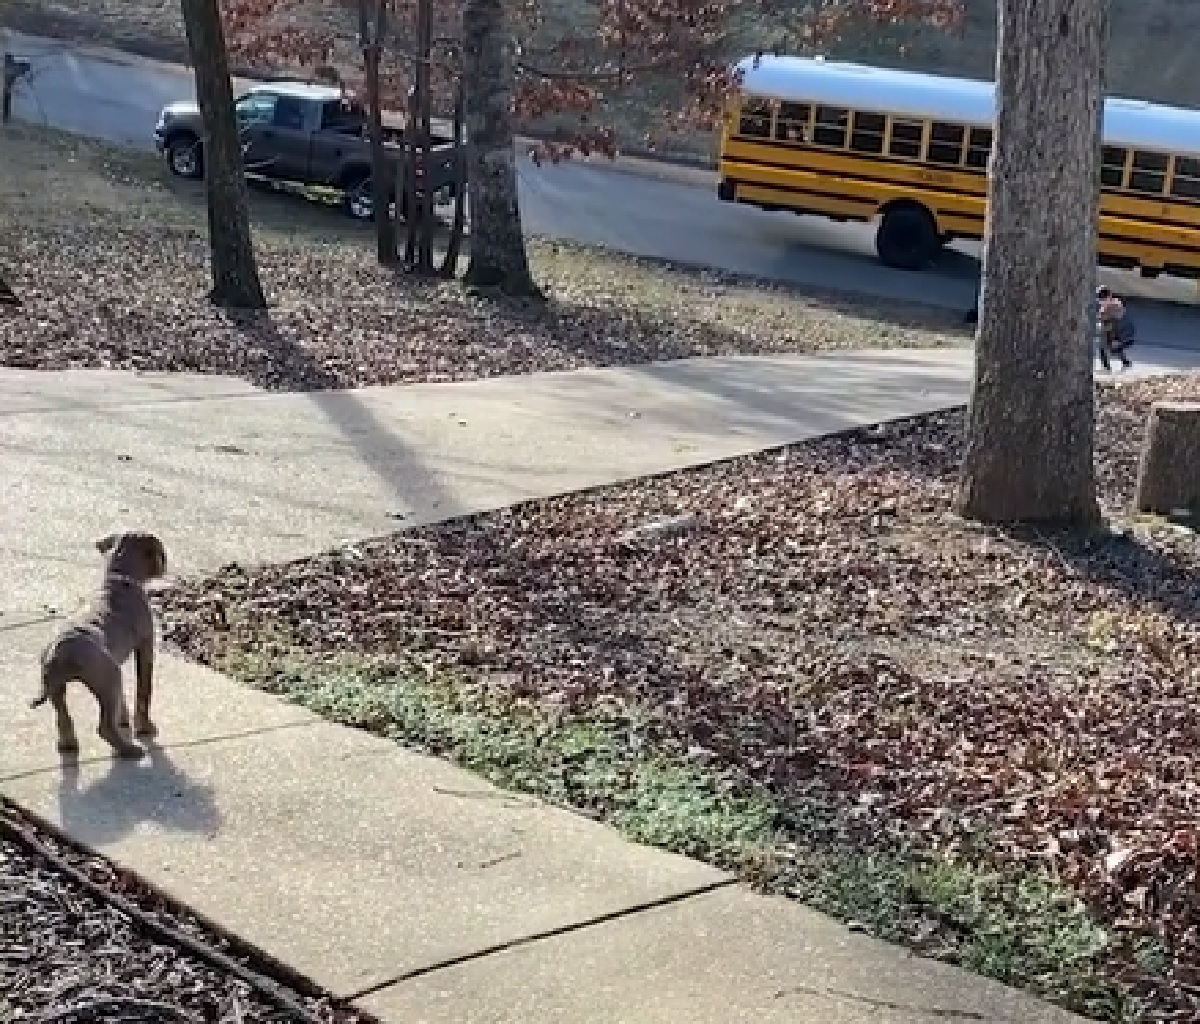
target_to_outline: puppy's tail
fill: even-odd
[[[65,692],[66,688],[66,683],[62,682],[58,682],[43,675],[41,691],[38,696],[29,701],[28,706],[31,709],[35,709],[43,705],[50,700],[59,692]]]

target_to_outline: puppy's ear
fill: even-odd
[[[148,563],[148,576],[157,577],[165,574],[167,562],[165,548],[160,539],[152,534],[144,534],[140,538],[143,555]]]
[[[116,546],[119,538],[117,534],[110,534],[96,541],[95,545],[98,551],[102,554],[106,554]]]

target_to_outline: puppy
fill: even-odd
[[[154,619],[143,584],[166,573],[165,547],[155,535],[143,532],[127,532],[108,536],[95,543],[106,559],[100,594],[86,616],[68,625],[44,650],[41,661],[41,694],[29,704],[33,709],[49,701],[56,711],[59,753],[76,753],[80,747],[66,701],[67,683],[80,680],[96,698],[100,710],[98,732],[120,758],[141,758],[145,750],[131,738],[129,716],[123,689],[121,667],[132,652],[136,659],[136,697],[133,732],[140,737],[153,737],[157,731],[150,718],[154,653]]]

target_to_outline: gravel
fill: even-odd
[[[201,924],[184,909],[167,902],[117,865],[60,843],[8,803],[0,800],[0,1021],[78,1024],[87,1021],[203,1022],[213,1024],[293,1021],[297,1019],[237,977],[216,968],[150,930],[117,907],[91,893],[46,858],[23,837],[30,837],[119,899],[128,900],[154,920],[222,952],[261,974],[265,967]],[[333,1006],[333,1001],[286,990],[316,1020],[337,1024],[366,1024],[372,1018]]]

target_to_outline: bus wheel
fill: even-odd
[[[923,207],[915,205],[895,206],[886,212],[878,230],[876,240],[877,253],[882,263],[887,266],[907,270],[921,270],[934,260],[941,247],[941,240],[932,217]]]

